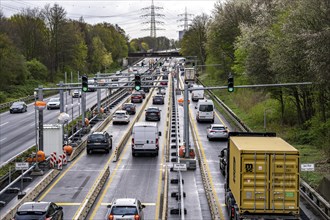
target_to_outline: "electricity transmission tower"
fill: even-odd
[[[177,15],[182,17],[183,15],[183,18],[178,20],[178,22],[184,22],[184,24],[183,25],[179,25],[179,27],[183,27],[182,26],[184,27],[183,32],[183,34],[188,30],[189,26],[188,22],[192,20],[187,17],[193,16],[193,14],[189,14],[187,13],[187,9],[185,6],[185,13]]]
[[[156,38],[156,30],[164,30],[166,29],[158,28],[156,27],[156,23],[157,24],[163,25],[164,23],[165,22],[158,21],[157,22],[156,17],[163,17],[166,15],[157,13],[156,14],[155,10],[160,10],[164,8],[160,7],[154,6],[154,1],[152,0],[152,3],[150,7],[142,8],[142,10],[150,10],[150,13],[140,16],[143,17],[150,17],[150,21],[144,22],[141,24],[150,24],[150,28],[144,29],[141,30],[145,31],[149,31],[150,29],[150,37]]]

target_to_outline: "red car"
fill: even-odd
[[[137,102],[142,103],[143,101],[143,97],[141,93],[139,92],[134,92],[131,96],[131,102],[134,103],[139,103]]]

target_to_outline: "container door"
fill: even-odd
[[[299,206],[299,166],[299,159],[298,155],[273,154],[271,155],[270,174],[270,209],[283,212],[284,213],[294,212],[298,212]]]
[[[266,154],[261,154],[246,154],[242,155],[241,168],[241,178],[242,176],[241,183],[241,210],[253,210],[257,212],[261,210],[265,210],[268,209],[268,201],[269,199],[267,195],[268,189],[268,182],[269,156]]]

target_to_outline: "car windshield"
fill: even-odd
[[[216,126],[218,127],[212,127],[212,130],[224,131],[226,129],[223,127]]]
[[[117,112],[116,111],[115,116],[125,116],[125,113],[121,112]]]
[[[103,141],[105,139],[103,134],[93,134],[89,136],[88,139],[90,141]]]
[[[112,208],[111,213],[111,214],[116,215],[123,215],[121,216],[128,215],[134,215],[138,214],[137,209],[136,207],[132,206],[116,206]]]
[[[126,108],[130,108],[135,107],[131,104],[124,104],[124,106],[122,107]]]
[[[147,109],[147,112],[159,112],[159,109],[154,108],[151,108]]]
[[[199,111],[206,112],[213,111],[213,105],[201,105],[200,104]]]
[[[16,107],[21,106],[24,104],[22,103],[13,103],[12,106]]]
[[[59,98],[52,98],[51,97],[50,102],[59,102]]]
[[[132,95],[134,96],[141,95],[141,93],[133,93]]]

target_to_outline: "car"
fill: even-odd
[[[152,120],[156,121],[160,121],[161,117],[160,112],[162,111],[157,107],[156,107],[150,106],[152,107],[148,107],[145,111],[146,112],[145,115],[145,120],[148,121],[152,121]]]
[[[150,91],[149,87],[146,87],[142,86],[143,91],[146,93],[148,93]]]
[[[133,115],[136,113],[136,105],[132,103],[124,103],[122,106],[122,110],[125,110],[128,114]]]
[[[130,117],[126,111],[124,110],[117,110],[113,115],[113,120],[112,118],[113,124],[123,123],[128,124],[130,121]]]
[[[75,98],[80,98],[82,93],[81,94],[81,90],[77,89],[78,90],[74,90],[72,93],[72,97]]]
[[[165,88],[161,88],[161,86],[158,90],[157,94],[162,95],[166,95],[166,89]]]
[[[132,198],[116,198],[112,203],[112,204],[107,206],[108,209],[107,214],[107,219],[112,220],[120,219],[135,220],[144,220],[144,212],[143,210],[146,206],[141,203],[138,199]]]
[[[17,112],[24,113],[22,112],[27,112],[27,106],[25,102],[21,101],[17,102],[12,103],[11,107],[10,105],[10,110],[9,110],[11,114]]]
[[[21,205],[17,210],[14,219],[17,220],[38,219],[43,219],[62,220],[63,218],[63,207],[59,206],[52,202],[39,201],[37,202],[26,202]]]
[[[121,71],[116,71],[115,75],[119,76],[120,74],[121,76]]]
[[[91,154],[94,151],[102,150],[106,152],[107,153],[109,153],[112,148],[112,135],[110,135],[105,131],[103,132],[94,132],[88,136],[87,141],[87,147],[86,145],[87,154]]]
[[[51,98],[47,103],[47,108],[48,110],[53,109],[59,109],[60,107],[60,98]]]
[[[153,98],[152,103],[155,104],[164,104],[164,96],[162,95],[154,95]]]
[[[212,124],[207,127],[207,136],[208,140],[219,139],[223,139],[227,140],[228,138],[228,132],[227,127],[221,124]]]
[[[137,91],[133,93],[132,92],[131,98],[131,102],[133,103],[137,103],[137,102],[141,103],[143,102],[143,98],[141,93]]]
[[[227,148],[224,148],[224,149],[220,151],[219,159],[220,169],[223,176],[227,175],[226,174],[227,158]]]

